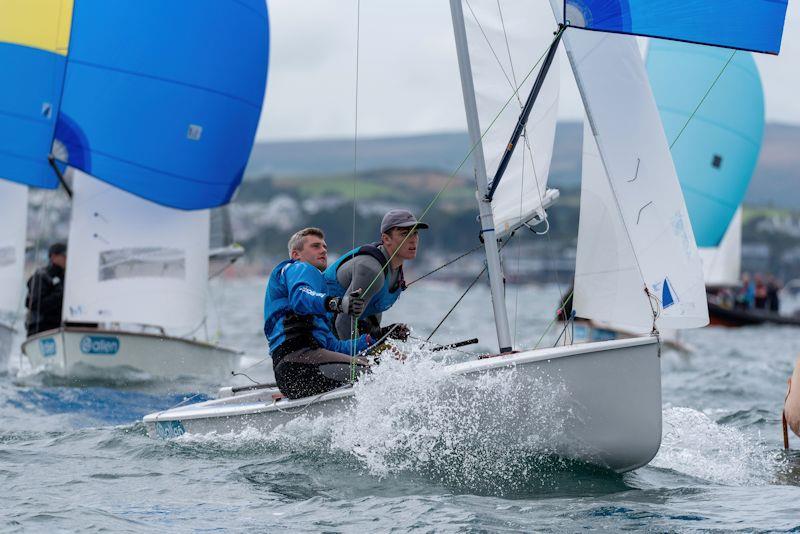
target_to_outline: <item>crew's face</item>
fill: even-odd
[[[66,254],[54,254],[50,256],[50,260],[53,265],[57,265],[63,269],[65,269],[66,265]]]
[[[397,258],[404,260],[412,260],[416,258],[419,241],[419,232],[410,228],[393,228],[387,233],[382,234],[382,241],[384,246],[390,254]]]
[[[302,261],[310,264],[323,271],[327,266],[327,245],[324,239],[311,235],[303,237],[303,243],[302,250],[293,250],[291,255],[292,259]]]

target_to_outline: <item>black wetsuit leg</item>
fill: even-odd
[[[349,356],[320,348],[303,348],[283,356],[273,370],[279,390],[290,399],[296,399],[320,394],[341,387],[350,383],[352,368],[352,360]],[[369,367],[364,359],[358,358],[354,368],[357,374],[368,371]]]

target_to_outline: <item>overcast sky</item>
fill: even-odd
[[[358,113],[358,137],[412,134],[466,130],[464,112],[448,0],[362,0],[361,7]],[[270,63],[266,97],[258,133],[259,140],[326,138],[353,138],[355,125],[356,35],[356,0],[268,0],[271,29]],[[785,26],[781,55],[777,57],[756,54],[765,92],[767,121],[800,123],[800,0],[791,0]],[[570,68],[562,51],[560,114],[562,119],[579,119],[583,112]]]

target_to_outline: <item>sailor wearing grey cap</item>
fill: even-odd
[[[418,221],[410,211],[403,209],[393,209],[385,214],[380,225],[381,241],[360,246],[346,253],[327,268],[324,274],[329,294],[337,296],[349,295],[360,290],[364,292],[362,296],[367,303],[358,325],[359,333],[368,333],[375,339],[380,339],[387,335],[396,339],[406,340],[409,332],[406,324],[395,324],[380,328],[381,314],[392,306],[405,288],[403,273],[403,263],[416,257],[419,244],[418,230],[428,228],[428,224]],[[340,339],[351,339],[354,322],[352,316],[342,313],[335,316],[335,330]]]

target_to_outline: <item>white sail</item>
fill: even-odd
[[[168,329],[191,329],[202,323],[205,313],[209,242],[209,210],[185,211],[161,206],[113,187],[73,169],[73,198],[63,316],[68,322],[132,323],[158,326]]]
[[[0,319],[12,319],[17,312],[20,305],[21,293],[24,286],[25,240],[26,236],[28,191],[26,186],[4,180],[0,180],[0,236]]]
[[[703,263],[705,281],[708,286],[734,286],[740,284],[741,268],[742,213],[741,205],[731,221],[718,247],[701,247],[699,250]]]
[[[552,41],[555,26],[546,5],[528,0],[466,0],[462,2],[481,133],[486,132],[482,141],[487,177],[492,180],[541,66],[541,62],[534,68]],[[557,196],[557,191],[546,189],[551,159],[557,118],[559,89],[558,60],[556,56],[528,120],[525,138],[520,140],[492,201],[495,228],[500,236],[536,216],[544,218],[544,210]],[[519,86],[519,91],[504,111],[500,111]]]
[[[643,329],[653,326],[652,308],[658,315],[657,327],[662,328],[688,328],[704,326],[708,320],[702,265],[664,132],[635,38],[623,35],[568,29],[564,36],[564,42],[591,127],[591,134],[584,139],[589,157],[596,145],[598,160],[585,162],[583,179],[593,193],[582,199],[575,287],[574,308],[578,316]]]

